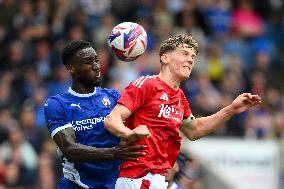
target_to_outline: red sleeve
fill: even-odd
[[[149,94],[151,94],[151,86],[149,83],[149,81],[146,81],[147,77],[143,79],[140,79],[144,77],[142,77],[138,79],[134,81],[128,86],[126,88],[123,92],[119,100],[118,99],[118,103],[120,103],[127,107],[130,111],[134,112],[135,111],[139,108],[144,105],[146,101],[149,101]]]
[[[184,109],[183,119],[185,119],[189,117],[191,113],[191,109],[190,109],[188,101],[183,92],[182,94],[182,102]]]

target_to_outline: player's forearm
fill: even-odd
[[[235,114],[231,106],[227,106],[216,113],[210,116],[197,118],[193,121],[187,125],[182,125],[182,132],[191,140],[196,140],[211,133],[217,129],[221,126]]]
[[[111,114],[106,117],[104,124],[105,128],[111,133],[116,136],[122,138],[127,138],[128,134],[132,131],[124,125],[122,120],[121,118],[116,116],[111,113]]]
[[[79,143],[75,143],[69,147],[66,148],[63,153],[66,158],[71,162],[100,162],[110,160],[114,160],[118,158],[116,156],[115,158],[114,149],[115,148],[97,148],[80,144]]]
[[[234,113],[230,107],[229,106],[222,109],[216,113],[210,116],[205,117],[197,118],[197,127],[200,128],[199,137],[199,138],[213,132],[221,126],[223,125],[223,123],[230,119],[234,114]]]
[[[115,148],[97,148],[89,146],[84,145],[76,142],[76,138],[75,131],[71,128],[67,128],[60,131],[56,134],[55,134],[53,138],[55,142],[63,154],[69,161],[74,162],[98,162],[102,161],[115,159]]]

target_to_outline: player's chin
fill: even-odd
[[[95,80],[93,83],[94,86],[96,87],[101,86],[102,81],[100,77],[99,79]]]
[[[101,86],[102,81],[101,77],[93,77],[95,78],[91,78],[93,79],[89,81],[89,85],[91,85],[95,87],[100,86]]]
[[[184,69],[182,73],[181,71],[180,77],[182,81],[187,80],[189,77],[191,73],[191,71],[190,70],[186,70],[186,72]]]
[[[190,75],[191,74],[183,74],[180,76],[180,80],[183,81],[188,79]]]

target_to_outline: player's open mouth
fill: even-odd
[[[93,76],[94,79],[99,79],[100,77],[100,73],[95,73]]]

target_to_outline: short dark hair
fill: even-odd
[[[64,65],[66,66],[69,62],[70,60],[76,53],[78,51],[85,48],[92,47],[91,43],[88,42],[83,40],[75,40],[77,41],[73,41],[67,44],[64,48],[62,52],[62,58],[61,56]]]
[[[160,57],[165,53],[174,51],[176,48],[185,44],[189,47],[194,49],[196,54],[198,54],[198,43],[194,40],[192,36],[185,34],[180,34],[180,35],[173,37],[171,37],[167,39],[162,43],[160,47],[160,51],[159,53]]]

